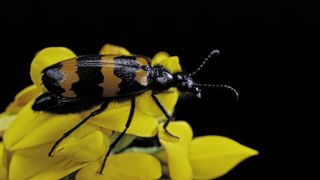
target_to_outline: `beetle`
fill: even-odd
[[[37,97],[32,107],[33,111],[43,111],[56,114],[61,114],[76,113],[93,108],[94,106],[101,105],[98,109],[92,112],[71,129],[64,133],[62,137],[55,142],[48,154],[51,157],[54,150],[62,140],[66,138],[92,117],[104,111],[112,101],[131,101],[131,106],[128,118],[124,129],[116,139],[111,144],[105,155],[99,173],[102,174],[107,158],[112,150],[125,134],[131,123],[135,108],[135,97],[147,91],[152,90],[151,96],[155,103],[166,117],[164,124],[164,130],[171,136],[176,137],[167,130],[168,125],[172,117],[167,111],[156,96],[156,94],[165,92],[172,87],[176,87],[179,91],[194,94],[196,97],[201,98],[201,86],[226,88],[232,91],[238,96],[237,91],[230,86],[224,85],[198,84],[192,78],[204,65],[212,56],[219,55],[219,50],[213,50],[195,71],[190,74],[183,72],[179,72],[172,74],[161,65],[151,66],[150,60],[144,56],[136,55],[127,56],[123,55],[108,54],[104,55],[85,55],[68,59],[45,68],[42,72],[42,83],[46,89],[44,93]]]

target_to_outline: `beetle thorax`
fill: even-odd
[[[153,91],[163,91],[168,89],[171,87],[173,87],[173,75],[168,72],[167,70],[160,66],[155,66],[150,69],[150,79],[149,77],[150,82],[150,86]]]

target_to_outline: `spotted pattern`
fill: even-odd
[[[147,57],[140,56],[136,56],[136,60],[135,61],[141,66],[149,66],[150,64],[148,59],[147,58]]]
[[[140,69],[135,72],[135,76],[134,80],[141,85],[147,87],[148,83],[148,71],[141,69]]]
[[[61,62],[53,65],[48,67],[42,71],[43,75],[42,76],[42,80],[43,84],[47,90],[56,95],[60,95],[66,91],[60,86],[60,83],[63,79],[63,74],[61,74],[60,69],[62,66]]]
[[[114,70],[114,74],[123,80],[119,83],[120,91],[118,92],[118,96],[124,96],[138,94],[147,90],[146,86],[140,84],[137,80],[138,79],[143,79],[145,78],[141,76],[136,78],[136,72],[139,71],[144,71],[144,70],[141,65],[136,61],[136,57],[134,56],[120,56],[114,58],[116,65]],[[137,73],[141,75],[144,73]]]
[[[87,55],[85,56],[81,56],[77,58],[77,65],[76,63],[77,68],[78,68],[76,72],[70,72],[73,73],[77,73],[79,77],[79,81],[76,82],[72,84],[72,90],[76,93],[77,97],[97,97],[101,96],[103,91],[103,87],[100,87],[99,84],[102,83],[104,78],[102,73],[101,72],[102,66],[101,62],[100,55]]]
[[[141,56],[98,55],[97,55],[87,55],[63,61],[47,68],[43,72],[43,76],[42,78],[44,86],[48,89],[48,91],[59,96],[70,98],[97,97],[123,97],[138,94],[147,90],[148,90],[149,80],[148,78],[149,74],[149,61],[145,58]]]
[[[99,86],[103,88],[103,91],[102,96],[105,97],[110,97],[117,96],[117,94],[120,90],[119,84],[120,84],[122,80],[118,77],[114,75],[115,62],[113,58],[107,55],[105,55],[101,57],[101,61],[103,65],[101,70],[101,74],[102,72],[104,78],[102,83],[99,84]]]
[[[63,78],[60,82],[60,87],[64,89],[66,91],[61,94],[61,95],[65,97],[77,97],[77,94],[70,88],[72,88],[72,84],[78,82],[80,79],[77,73],[71,73],[73,72],[77,72],[78,68],[78,66],[76,66],[77,62],[78,61],[74,58],[61,64],[60,72],[63,76]]]

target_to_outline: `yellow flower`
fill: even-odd
[[[33,85],[24,89],[19,93],[15,96],[14,101],[8,105],[5,111],[5,112],[0,114],[0,137],[2,136],[4,132],[9,126],[15,118],[17,113],[18,112],[19,112],[21,108],[25,106],[30,100],[38,94],[40,93],[40,90],[34,85]]]
[[[54,142],[61,137],[63,133],[70,129],[82,120],[90,111],[78,114],[60,115],[51,114],[43,112],[34,112],[31,108],[35,98],[41,94],[43,88],[41,82],[41,71],[45,68],[60,61],[74,57],[76,55],[70,50],[63,47],[53,47],[44,49],[37,54],[31,64],[30,75],[34,84],[26,88],[18,94],[13,102],[0,117],[0,129],[5,132],[3,138],[1,161],[10,160],[0,164],[0,171],[9,171],[1,174],[0,179],[6,177],[6,173],[10,179],[56,179],[61,178],[83,167],[92,168],[96,168],[92,173],[96,174],[100,162],[108,148],[112,132],[123,132],[130,108],[130,103],[126,102],[122,103],[111,103],[105,111],[90,120],[58,145],[53,153],[55,157],[50,159],[47,155]],[[137,97],[135,113],[130,127],[126,133],[143,137],[151,137],[157,134],[157,128],[159,121],[164,120],[164,116],[155,104],[150,97],[150,92],[147,92]],[[124,164],[124,168],[130,167],[126,177],[131,177],[139,179],[144,175],[153,179],[160,177],[161,173],[160,163],[154,157],[147,154],[139,153],[123,153],[123,154],[109,156],[105,172],[113,171],[118,173],[122,166],[120,160],[128,158],[133,160],[132,164]],[[165,53],[161,52],[152,59],[152,64],[160,64],[166,67],[172,72],[180,71],[181,68],[177,57],[171,57]],[[176,88],[172,88],[170,93],[157,95],[158,98],[169,112],[171,113],[177,101],[179,94]],[[131,54],[125,48],[107,44],[101,49],[100,54]],[[140,166],[136,161],[142,161],[150,162],[148,167]],[[84,177],[85,168],[80,174],[78,178]],[[105,177],[114,176],[116,174],[106,173]],[[142,174],[149,168],[148,174]]]
[[[257,151],[244,146],[230,139],[219,136],[208,136],[193,138],[193,133],[189,124],[183,121],[172,122],[168,127],[169,131],[180,138],[179,141],[165,133],[163,127],[158,124],[166,118],[153,101],[149,90],[137,97],[134,117],[125,137],[121,140],[108,159],[103,175],[97,173],[100,169],[105,153],[109,149],[109,145],[118,134],[124,130],[130,107],[130,102],[118,103],[111,103],[105,111],[92,118],[60,143],[53,153],[53,158],[48,157],[48,153],[54,142],[61,137],[63,133],[72,128],[93,110],[76,114],[58,115],[41,112],[34,112],[31,107],[36,97],[44,91],[41,82],[41,71],[48,66],[75,56],[71,50],[61,47],[45,48],[37,54],[32,62],[30,72],[31,78],[34,84],[26,88],[16,95],[15,99],[0,116],[0,136],[4,133],[3,140],[0,144],[0,179],[60,179],[74,173],[76,179],[95,179],[158,179],[162,176],[174,179],[212,179],[223,175],[244,159],[257,154]],[[178,57],[170,57],[166,52],[160,52],[153,57],[151,65],[160,64],[172,73],[181,71]],[[171,88],[169,93],[157,94],[158,98],[168,111],[172,113],[180,92],[175,88]],[[143,147],[135,150],[130,146],[135,138],[150,138],[159,138],[161,145],[149,148]],[[100,54],[119,54],[130,55],[129,51],[121,47],[107,44],[101,49]]]
[[[182,180],[193,179],[211,179],[219,177],[225,174],[243,160],[251,156],[258,155],[257,151],[242,145],[233,140],[225,137],[212,135],[197,137],[193,139],[193,133],[189,124],[184,121],[174,121],[167,128],[181,139],[177,142],[172,142],[165,140],[167,135],[164,132],[163,128],[159,126],[158,136],[161,144],[165,150],[155,153],[155,156],[161,161],[163,173],[167,175],[172,179]]]

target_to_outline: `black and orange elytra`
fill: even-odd
[[[32,107],[34,111],[45,111],[51,113],[60,114],[75,113],[90,109],[99,104],[100,108],[91,113],[78,124],[64,134],[54,145],[49,152],[50,157],[53,151],[62,140],[67,137],[92,117],[100,113],[105,110],[111,101],[118,101],[131,100],[131,107],[128,119],[126,125],[121,133],[111,144],[106,154],[99,173],[102,173],[108,156],[112,150],[124,135],[130,125],[135,109],[135,97],[146,91],[151,90],[153,100],[167,118],[164,124],[165,131],[170,135],[176,137],[167,131],[167,127],[172,117],[157,98],[155,94],[164,92],[173,87],[177,87],[178,91],[189,92],[200,98],[201,94],[199,87],[204,86],[228,88],[236,92],[232,87],[224,85],[208,85],[195,83],[191,76],[200,70],[212,55],[217,55],[220,51],[213,50],[195,72],[188,74],[183,72],[179,72],[172,74],[163,67],[159,65],[151,66],[149,59],[143,56],[135,55],[131,56],[117,55],[89,55],[81,56],[66,60],[48,67],[42,71],[42,82],[47,91],[45,92],[36,99]]]
[[[121,97],[140,93],[140,91],[144,91],[148,85],[148,73],[149,61],[143,57],[135,56],[100,55],[87,55],[67,60],[44,69],[42,79],[44,86],[47,87],[50,92],[57,95],[69,98],[79,98],[96,96],[97,97]]]

